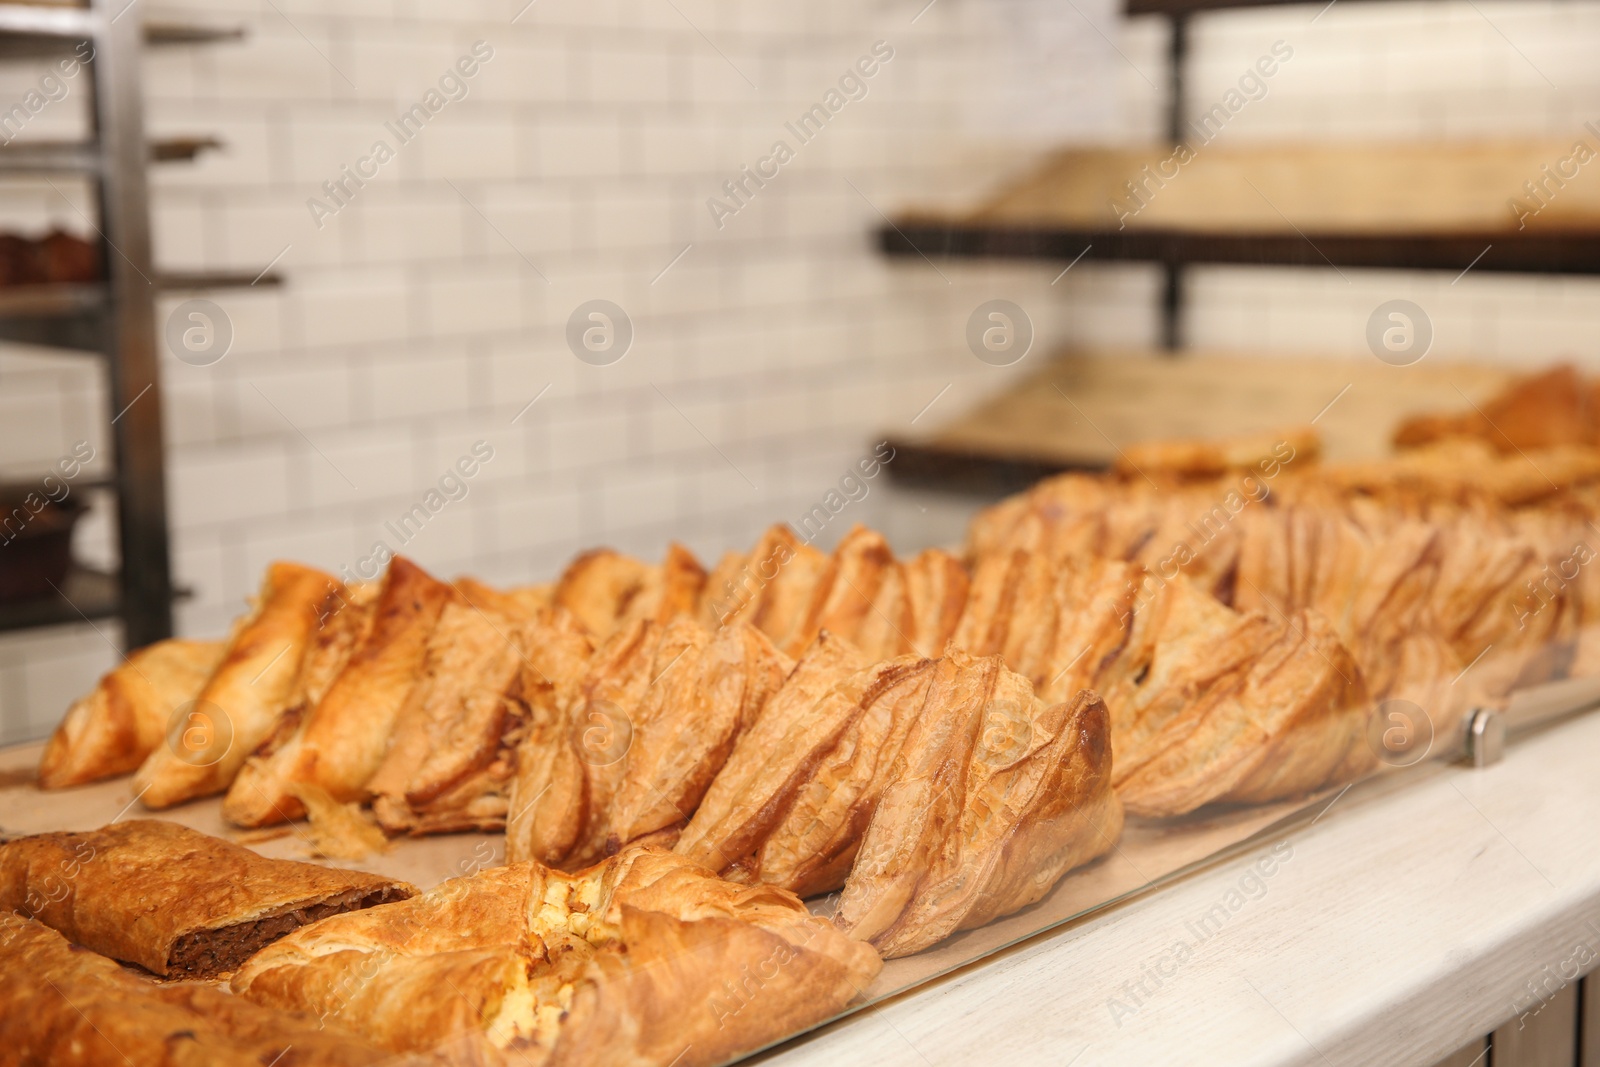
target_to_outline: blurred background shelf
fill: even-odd
[[[75,283],[0,287],[0,340],[43,347],[75,355],[103,357],[110,355],[106,336],[109,293],[106,283]],[[152,276],[157,292],[201,292],[219,289],[281,286],[285,278],[276,272],[258,273],[223,270],[158,272]]]
[[[114,495],[119,563],[115,574],[76,566],[57,598],[0,606],[0,631],[116,616],[121,621],[123,643],[129,650],[172,635],[173,628],[162,401],[154,303],[159,292],[281,284],[279,275],[238,271],[158,271],[152,260],[146,165],[193,160],[223,143],[209,135],[147,139],[144,129],[141,52],[147,45],[186,45],[238,40],[241,29],[166,19],[145,23],[120,0],[94,0],[84,7],[0,3],[0,59],[25,60],[61,55],[76,56],[91,83],[89,137],[75,142],[36,141],[0,147],[0,174],[75,173],[93,181],[99,218],[92,223],[99,267],[20,274],[22,279],[104,276],[96,283],[29,284],[0,289],[0,338],[61,352],[102,356],[106,372],[107,440],[99,443],[114,459],[114,472],[99,485]]]
[[[246,36],[243,27],[183,22],[164,18],[146,20],[143,27],[145,44],[155,46],[207,44],[242,40]]]
[[[1104,469],[1115,461],[1119,448],[1142,441],[1211,436],[1220,425],[1237,434],[1267,433],[1313,424],[1323,441],[1324,457],[1334,460],[1370,459],[1382,453],[1398,421],[1420,410],[1455,409],[1490,396],[1511,380],[1507,369],[1459,363],[1423,363],[1401,368],[1377,363],[1201,351],[1176,362],[1151,349],[1087,348],[1059,354],[1022,381],[953,421],[925,434],[890,435],[896,458],[888,468],[898,485],[997,496],[1021,490],[1039,478],[1064,471]]]
[[[102,17],[99,8],[15,3],[0,3],[0,58],[15,58],[49,56],[72,50],[80,42],[93,40]],[[154,46],[192,45],[240,40],[245,36],[243,27],[192,22],[170,18],[149,19],[137,31],[144,44]]]
[[[1131,148],[1079,148],[1055,153],[988,201],[962,212],[905,210],[877,230],[878,248],[889,256],[1135,261],[1161,264],[1163,275],[1159,306],[1161,347],[1170,353],[1182,348],[1187,266],[1205,264],[1416,270],[1600,274],[1600,180],[1581,171],[1550,184],[1547,168],[1571,157],[1572,141],[1315,144],[1211,148],[1210,143],[1232,115],[1221,103],[1194,119],[1189,118],[1188,64],[1192,19],[1228,9],[1285,6],[1298,0],[1123,0],[1123,16],[1162,16],[1168,22],[1165,144]],[[1302,3],[1317,21],[1330,4]],[[1519,217],[1515,199],[1538,211]],[[1534,196],[1535,181],[1549,195]]]
[[[117,574],[74,562],[57,595],[33,600],[0,602],[0,632],[4,632],[48,626],[67,625],[120,617],[123,613],[121,577]],[[173,600],[182,600],[192,595],[192,589],[173,588]],[[108,482],[84,483],[80,488],[115,488]]]
[[[0,173],[96,173],[103,164],[97,145],[87,142],[41,142],[0,146]],[[222,148],[222,142],[214,137],[184,137],[155,140],[149,144],[149,161],[154,162],[190,162],[206,151]]]
[[[1146,15],[1182,16],[1229,9],[1295,5],[1306,6],[1316,10],[1316,0],[1125,0],[1124,13],[1129,16]]]
[[[73,624],[119,616],[122,609],[119,580],[114,574],[75,564],[56,595],[41,599],[0,603],[0,632],[46,626]]]
[[[1424,234],[1306,232],[1302,234],[1202,233],[1173,229],[1090,229],[905,219],[879,232],[880,248],[890,256],[1075,260],[1152,262],[1169,265],[1218,264],[1330,268],[1431,270],[1593,275],[1600,274],[1600,235],[1584,233],[1507,234],[1496,231]]]
[[[281,286],[284,282],[283,276],[276,272],[245,271],[217,269],[211,270],[177,271],[162,271],[157,277],[157,286],[164,291],[198,291],[219,289]]]

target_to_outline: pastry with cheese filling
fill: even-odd
[[[310,926],[258,953],[231,979],[234,992],[259,1003],[325,1017],[397,1053],[447,1046],[465,1057],[546,1067],[603,1063],[713,1065],[829,1017],[860,994],[882,966],[875,951],[809,914],[795,896],[770,886],[734,886],[695,864],[652,846],[633,846],[592,867],[568,875],[534,862],[517,863],[449,881],[412,900]]]

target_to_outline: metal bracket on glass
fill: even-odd
[[[1587,677],[1564,680],[1517,691],[1502,709],[1482,707],[1473,709],[1466,717],[1463,725],[1460,749],[1462,759],[1478,768],[1489,767],[1504,758],[1508,738],[1571,715],[1600,705],[1600,678]]]

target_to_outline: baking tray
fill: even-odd
[[[1029,941],[1040,939],[1078,920],[1160,888],[1310,824],[1335,811],[1385,796],[1445,772],[1448,763],[1472,756],[1468,728],[1458,736],[1435,738],[1427,756],[1408,768],[1386,768],[1355,783],[1296,800],[1266,805],[1206,810],[1179,819],[1151,820],[1130,817],[1116,846],[1106,856],[1067,875],[1040,902],[974,930],[962,932],[916,955],[889,961],[857,1001],[817,1027],[828,1025]],[[91,829],[130,815],[151,816],[137,806],[131,776],[55,792],[42,792],[33,784],[42,742],[0,749],[0,832],[8,834]],[[444,880],[504,862],[503,834],[460,833],[398,840],[389,851],[357,861],[319,860],[330,865],[365,870],[407,880],[426,890]],[[1600,705],[1600,678],[1567,679],[1520,691],[1492,715],[1512,738]],[[297,827],[262,841],[223,822],[219,796],[153,814],[213,835],[243,840],[263,856],[308,859],[310,844]],[[830,914],[836,894],[810,901],[813,912]],[[804,1036],[802,1030],[740,1057],[754,1056]]]

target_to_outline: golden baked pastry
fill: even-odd
[[[1115,473],[1123,477],[1144,478],[1210,479],[1225,475],[1231,471],[1248,472],[1263,470],[1290,457],[1302,462],[1314,461],[1321,451],[1320,437],[1311,426],[1301,426],[1274,432],[1211,439],[1165,440],[1139,442],[1122,447],[1114,466]]]
[[[1403,421],[1392,438],[1398,448],[1417,448],[1444,440],[1468,438],[1483,440],[1502,452],[1539,449],[1555,445],[1600,443],[1600,388],[1594,381],[1585,381],[1571,364],[1564,364],[1515,380],[1495,396],[1460,413],[1418,415]]]
[[[794,667],[751,728],[741,736],[675,845],[676,852],[720,872],[755,852],[777,824],[784,809],[850,723],[867,680],[859,677],[846,693],[835,693],[836,687],[861,674],[868,665],[863,655],[846,641],[824,632]]]
[[[252,958],[231,980],[235,992],[256,1002],[327,1017],[398,1053],[447,1046],[469,1062],[522,1063],[538,1067],[601,1063],[713,1065],[827,1018],[857,996],[881,967],[872,949],[813,917],[793,895],[771,887],[740,887],[666,851],[637,845],[583,871],[568,875],[528,861],[451,880],[408,902],[324,921],[280,941]]]
[[[570,701],[540,716],[518,749],[507,844],[508,856],[569,868],[586,866],[632,842],[664,837],[668,844],[694,811],[742,734],[754,723],[793,665],[760,632],[738,622],[710,635],[689,617],[663,624],[638,618],[618,630],[595,654]]]
[[[724,875],[739,882],[776,884],[806,897],[842,887],[855,860],[862,833],[891,777],[894,763],[911,729],[922,715],[937,712],[926,705],[937,662],[912,654],[874,665],[842,681],[817,706],[814,716],[784,737],[780,751],[787,759],[771,766],[787,787],[784,802],[768,813],[776,818],[752,853],[732,862]],[[819,738],[819,725],[827,731],[823,745],[789,747],[792,740]],[[798,756],[800,765],[810,767],[803,777],[793,774],[791,760]]]
[[[702,624],[711,629],[743,621],[767,635],[780,650],[793,648],[791,638],[804,626],[817,579],[828,563],[828,557],[810,545],[800,541],[788,525],[780,523],[768,528],[748,555],[727,553],[706,581],[699,614]]]
[[[572,613],[597,642],[605,639],[628,620],[647,619],[664,622],[683,614],[696,614],[707,575],[691,552],[673,542],[662,565],[657,567],[604,548],[582,553],[567,568],[551,593],[552,604]]]
[[[241,846],[162,820],[129,820],[84,833],[48,833],[19,838],[0,846],[0,912],[20,911],[58,930],[75,943],[166,977],[207,978],[231,971],[260,947],[318,918],[409,897],[416,891],[405,883],[369,874],[263,857]]]
[[[1373,707],[1358,665],[1325,618],[1313,611],[1303,611],[1277,622],[1264,616],[1244,617],[1231,634],[1249,649],[1232,671],[1199,682],[1192,670],[1164,677],[1165,685],[1187,686],[1187,697],[1163,724],[1139,737],[1132,751],[1119,754],[1116,789],[1129,811],[1148,816],[1178,816],[1210,803],[1260,803],[1306,795],[1322,788],[1352,781],[1377,765],[1365,733]]]
[[[453,590],[401,556],[392,560],[370,612],[348,611],[328,626],[349,636],[337,644],[343,652],[341,668],[316,701],[308,703],[285,733],[244,766],[224,800],[224,817],[241,826],[263,826],[302,817],[305,809],[291,788],[300,783],[315,785],[339,801],[358,800],[385,757],[395,724],[420,677],[429,641],[447,605],[457,598]]]
[[[1121,808],[1112,792],[1109,728],[1104,707],[1092,694],[1068,704],[1046,705],[1025,678],[1005,668],[999,657],[973,657],[952,645],[938,661],[910,655],[866,667],[846,643],[825,633],[739,744],[675,848],[741,883],[778,885],[806,896],[844,887],[851,908],[840,911],[840,923],[855,936],[870,939],[887,955],[902,955],[1037,900],[1068,870],[1110,849],[1121,829]],[[963,825],[963,811],[980,821]]]
[[[221,658],[225,645],[220,641],[168,639],[131,653],[122,664],[102,677],[93,691],[73,704],[47,743],[39,765],[38,784],[43,789],[63,788],[132,772],[164,739],[172,715],[183,704],[195,698]]]
[[[967,573],[958,559],[938,549],[928,549],[909,561],[897,560],[882,535],[858,524],[849,530],[829,556],[800,541],[788,525],[771,526],[748,556],[729,553],[708,580],[699,615],[703,625],[713,628],[736,621],[748,622],[791,656],[802,654],[824,629],[852,643],[871,659],[884,659],[914,651],[924,655],[938,654],[956,627],[967,593]]]
[[[1115,657],[1105,664],[1094,681],[1111,710],[1113,746],[1119,782],[1147,759],[1152,741],[1213,685],[1249,664],[1280,630],[1265,612],[1242,614],[1231,610],[1180,576],[1156,589],[1134,614],[1128,638]]]
[[[1082,689],[1094,686],[1101,667],[1126,641],[1143,572],[1136,566],[1116,561],[1087,558],[1048,559],[1042,552],[1019,550],[992,553],[978,561],[965,607],[951,643],[972,655],[1000,655],[1008,667],[1029,679],[1043,700],[1066,700]]]
[[[387,832],[420,834],[470,829],[499,830],[505,827],[517,749],[531,724],[562,712],[594,650],[581,625],[564,609],[545,607],[528,614],[526,601],[473,589],[471,603],[448,607],[428,648],[422,681],[396,727],[386,760],[370,784],[375,814]]]
[[[305,656],[321,624],[338,610],[346,595],[343,585],[320,570],[278,561],[269,567],[253,612],[234,629],[226,652],[198,695],[190,714],[174,726],[164,744],[158,745],[139,767],[134,784],[145,806],[158,809],[227,789],[244,761],[271,732],[288,706]]]
[[[1537,450],[1496,453],[1489,443],[1473,438],[1449,439],[1387,459],[1331,465],[1318,472],[1318,479],[1344,492],[1367,494],[1404,502],[1407,498],[1469,502],[1487,500],[1500,505],[1519,507],[1560,500],[1564,493],[1600,479],[1600,450],[1589,444],[1554,445]]]
[[[882,535],[858,524],[844,535],[817,577],[806,614],[786,638],[784,648],[790,655],[797,655],[812,644],[824,629],[854,643],[871,661],[900,654],[911,641],[905,632],[914,625],[899,565]]]
[[[326,1028],[318,1019],[267,1008],[213,987],[196,983],[161,984],[142,978],[105,957],[75,947],[54,930],[16,914],[0,913],[0,1059],[16,1067],[259,1067],[368,1067],[381,1061],[402,1067],[378,1046],[336,1026]]]
[[[553,607],[554,583],[517,587],[507,590],[499,590],[469,576],[456,579],[453,584],[457,592],[470,603],[487,610],[495,610],[504,614],[536,616],[541,612]]]
[[[1093,692],[1082,691],[1069,703],[1046,704],[1036,698],[1026,679],[1005,669],[997,657],[975,659],[953,649],[940,661],[928,695],[930,710],[917,720],[890,772],[889,781],[873,811],[835,914],[835,922],[851,936],[868,940],[888,959],[919,951],[958,931],[973,928],[1037,902],[1069,871],[1111,850],[1122,828],[1122,807],[1112,788],[1112,748],[1107,708]]]
[[[903,564],[906,592],[909,600],[912,625],[904,651],[932,658],[941,653],[957,630],[968,599],[971,579],[967,568],[957,557],[941,549],[929,548]]]
[[[513,686],[520,677],[527,635],[523,632],[531,620],[522,614],[508,615],[463,601],[447,604],[429,636],[415,676],[415,683],[393,724],[383,759],[367,784],[381,821],[395,833],[411,828],[416,820],[405,799],[430,762],[470,763],[481,750],[471,743],[451,745],[449,734],[466,719],[475,723],[480,733],[499,722]]]

